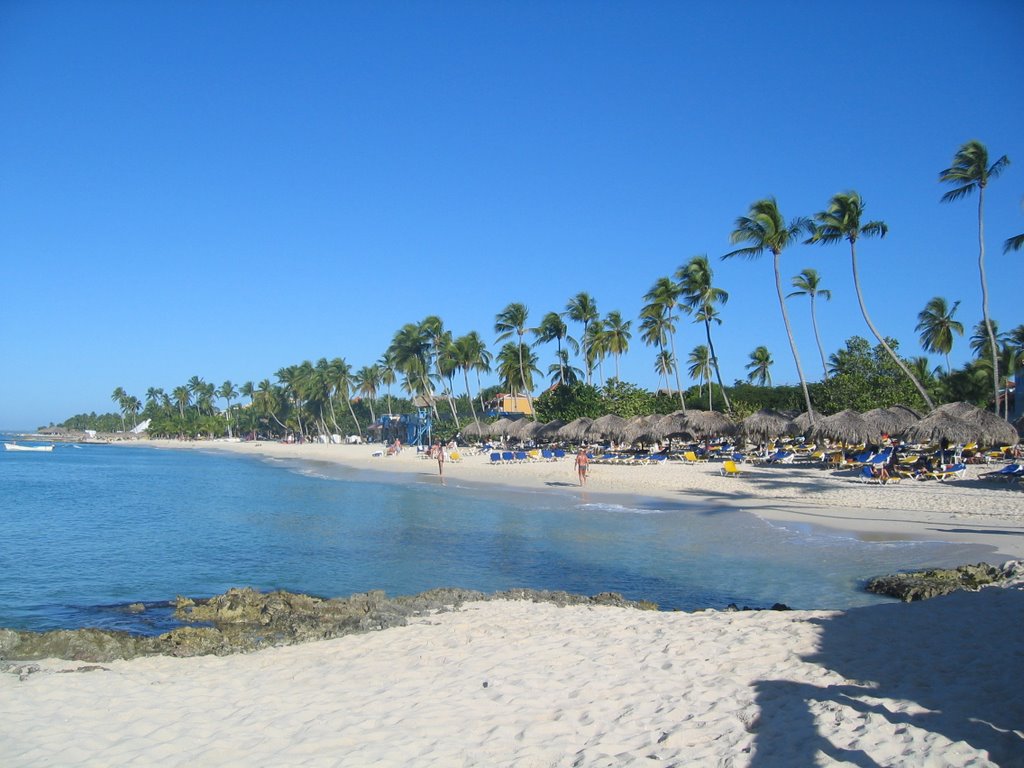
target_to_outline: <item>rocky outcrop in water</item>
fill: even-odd
[[[1024,578],[1024,565],[1019,561],[1009,561],[1001,566],[995,566],[984,563],[965,565],[949,569],[936,569],[907,573],[886,575],[871,579],[866,586],[869,592],[895,597],[905,602],[928,599],[962,590],[976,591],[983,586],[1005,584]]]
[[[282,591],[263,593],[248,588],[232,589],[222,595],[200,601],[180,596],[173,602],[175,617],[188,625],[154,637],[105,630],[89,629],[35,632],[0,629],[0,661],[51,658],[99,662],[153,655],[187,656],[224,655],[384,629],[406,625],[408,618],[454,608],[471,601],[502,599],[530,600],[564,605],[607,605],[658,610],[654,603],[630,601],[612,592],[589,597],[560,592],[513,590],[486,595],[472,590],[438,589],[411,596],[402,596],[390,599],[380,590],[340,598],[326,599]]]

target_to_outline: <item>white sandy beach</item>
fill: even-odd
[[[635,765],[800,767],[814,765],[943,766],[1024,766],[1024,591],[1018,588],[990,588],[912,604],[893,603],[841,611],[675,613],[502,601],[472,603],[381,632],[224,658],[151,658],[97,665],[47,660],[31,675],[0,674],[0,764],[7,766],[75,765],[220,766],[614,766]],[[613,493],[672,499],[714,498],[769,517],[821,523],[875,537],[908,536],[989,544],[993,563],[1024,554],[1024,491],[993,485],[906,482],[883,487],[800,467],[751,468],[742,478],[721,478],[716,466],[594,466],[586,491],[577,488],[571,461],[489,467],[486,456],[469,456],[444,468],[448,484],[494,482],[569,494]],[[386,471],[411,482],[437,483],[437,465],[408,451],[397,457],[371,457],[377,447],[217,443],[219,450],[338,462],[359,469]]]

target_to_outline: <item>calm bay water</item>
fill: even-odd
[[[450,479],[443,488],[427,469],[414,480],[388,481],[334,465],[259,460],[218,454],[90,445],[57,445],[53,453],[0,453],[0,626],[30,630],[99,626],[151,633],[173,626],[165,603],[177,595],[210,596],[234,586],[292,590],[330,597],[383,588],[389,595],[410,594],[441,586],[459,586],[488,592],[510,588],[558,589],[585,594],[616,590],[631,599],[651,599],[665,609],[721,608],[731,603],[763,608],[780,601],[796,608],[846,608],[880,600],[861,591],[865,578],[901,569],[978,561],[986,551],[981,547],[927,542],[871,542],[806,527],[773,525],[728,507],[628,500],[597,503],[574,489],[528,492],[462,487]],[[151,607],[141,615],[128,612],[126,606],[139,601]]]

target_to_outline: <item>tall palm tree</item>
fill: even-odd
[[[388,414],[392,416],[391,386],[396,382],[398,367],[394,351],[390,349],[384,352],[377,364],[380,369],[381,379],[381,383],[387,387],[387,392]]]
[[[809,222],[803,218],[797,218],[786,224],[774,198],[766,198],[753,203],[747,216],[736,219],[736,228],[730,235],[732,243],[751,243],[747,247],[738,249],[726,254],[722,258],[741,256],[752,259],[760,257],[766,250],[772,252],[776,287],[781,312],[803,392],[808,415],[812,423],[814,418],[809,394],[787,312],[781,282],[780,255],[800,234],[810,230]]]
[[[711,356],[708,346],[702,344],[695,347],[690,353],[687,360],[689,364],[687,371],[690,377],[698,380],[698,396],[702,391],[704,382],[708,383],[709,392],[708,397],[708,411],[712,410],[712,389],[710,381],[712,371]]]
[[[603,362],[610,352],[605,322],[601,317],[590,322],[583,344],[586,351],[586,363],[588,371],[597,370],[603,386],[604,383]]]
[[[834,244],[844,240],[849,241],[854,285],[863,318],[878,342],[918,390],[930,410],[935,408],[926,390],[908,367],[889,345],[874,325],[867,311],[860,284],[857,264],[856,243],[859,237],[885,236],[889,228],[883,221],[871,221],[861,224],[865,205],[856,191],[835,194],[824,211],[815,214],[815,229],[808,242]]]
[[[146,392],[145,399],[147,407],[156,405],[160,403],[165,394],[163,388],[154,387],[149,387]]]
[[[632,321],[624,321],[619,311],[609,311],[604,320],[605,344],[609,352],[613,356],[615,364],[615,378],[619,380],[619,364],[620,356],[628,351],[629,341],[632,337],[631,329]]]
[[[228,432],[229,438],[233,436],[231,420],[231,404],[232,400],[238,397],[238,391],[230,380],[225,380],[217,391],[217,396],[226,401],[225,417],[228,427]]]
[[[654,369],[659,376],[659,383],[664,380],[666,391],[670,389],[669,377],[674,371],[675,363],[668,351],[664,349],[658,353],[655,359]]]
[[[569,358],[569,353],[567,349],[562,349],[557,352],[558,362],[550,365],[548,369],[548,373],[552,384],[573,385],[579,382],[583,379],[584,374],[582,370],[571,365]]]
[[[187,385],[181,385],[172,390],[172,397],[178,408],[180,418],[184,420],[185,416],[185,411],[189,406],[191,402],[191,394]]]
[[[989,180],[998,177],[1009,164],[1009,159],[1005,154],[990,165],[987,149],[980,141],[972,140],[962,145],[955,155],[951,166],[939,173],[940,182],[951,183],[955,187],[941,197],[941,202],[950,202],[969,196],[976,188],[978,192],[978,237],[979,251],[978,264],[982,293],[983,320],[988,333],[992,355],[994,406],[997,414],[999,410],[999,382],[998,348],[989,315],[988,290],[985,267],[984,218],[984,192]]]
[[[330,375],[329,383],[333,386],[333,394],[344,398],[351,417],[355,425],[357,435],[362,433],[361,427],[352,405],[352,393],[355,382],[351,367],[343,357],[336,357],[331,360],[329,365]]]
[[[509,341],[502,347],[497,356],[497,373],[503,385],[514,391],[515,387],[521,384],[529,391],[533,389],[533,373],[541,373],[537,366],[537,357],[526,344]]]
[[[796,290],[788,294],[786,298],[803,295],[807,295],[810,300],[810,307],[813,329],[823,368],[824,379],[828,380],[828,368],[816,318],[816,298],[821,297],[827,301],[831,299],[831,291],[820,287],[820,278],[818,272],[812,268],[806,268],[792,278],[791,283]]]
[[[500,342],[509,339],[513,336],[518,336],[519,369],[521,374],[521,383],[530,405],[531,416],[535,421],[537,416],[533,412],[532,387],[527,386],[527,371],[525,363],[523,336],[530,330],[527,326],[528,318],[528,310],[525,304],[512,302],[501,312],[496,315],[494,329],[498,335],[496,341]],[[512,393],[514,402],[516,397],[514,387]]]
[[[925,351],[942,354],[945,358],[947,375],[951,372],[949,357],[953,344],[953,333],[962,336],[964,332],[963,324],[953,319],[960,302],[956,300],[952,306],[948,306],[945,298],[937,296],[929,300],[925,307],[918,315],[918,323],[915,330],[920,332],[920,340],[922,347]]]
[[[464,383],[473,418],[479,434],[480,425],[469,383],[469,371],[474,370],[479,370],[481,365],[486,365],[488,371],[490,366],[490,354],[487,350],[484,342],[476,332],[473,331],[465,335],[457,338],[452,343],[452,359],[457,368],[462,370],[464,378]]]
[[[694,256],[687,264],[680,267],[675,274],[680,286],[683,303],[695,316],[695,322],[703,322],[712,365],[728,412],[732,410],[722,379],[710,331],[711,323],[722,324],[716,309],[717,304],[727,304],[729,297],[729,293],[713,285],[713,271],[705,255]]]
[[[650,333],[655,334],[660,346],[664,348],[663,336],[667,336],[669,343],[671,360],[681,409],[685,412],[684,392],[681,386],[678,360],[675,347],[675,334],[678,317],[674,309],[679,306],[680,286],[668,277],[664,276],[657,279],[650,290],[643,297],[647,303],[641,311],[642,316],[651,323]],[[645,337],[646,343],[652,343]]]
[[[374,407],[374,402],[378,395],[378,390],[381,383],[381,374],[380,367],[376,364],[361,367],[355,374],[355,383],[359,394],[367,399],[371,415],[372,422],[376,423]]]
[[[750,362],[745,367],[749,372],[747,377],[750,382],[755,383],[760,386],[771,386],[772,384],[770,369],[774,362],[771,356],[770,352],[766,346],[761,345],[755,348],[749,355]]]
[[[580,292],[569,300],[566,307],[566,313],[569,318],[583,326],[583,333],[581,333],[583,358],[587,367],[586,372],[587,384],[591,383],[592,370],[589,366],[590,355],[586,346],[590,324],[598,319],[599,315],[596,302],[587,292]]]
[[[446,384],[454,368],[445,359],[445,350],[450,346],[452,339],[452,334],[444,328],[443,320],[439,316],[432,315],[425,318],[420,324],[421,331],[430,340],[430,347],[428,361],[428,378],[431,373],[429,361],[433,362],[432,376],[442,385],[442,393],[447,401],[454,421],[458,422],[457,413],[451,393],[451,387]],[[437,416],[436,406],[434,410]]]
[[[112,393],[111,400],[117,405],[121,415],[122,432],[125,432],[125,411],[124,406],[127,396],[128,398],[126,391],[121,387],[117,387]]]
[[[395,370],[403,374],[409,384],[429,401],[436,417],[433,394],[429,379],[433,342],[428,329],[424,324],[407,323],[398,330],[393,337],[389,351],[394,362]]]
[[[549,312],[543,317],[539,326],[533,330],[536,345],[555,341],[557,346],[556,359],[564,372],[564,361],[568,357],[562,355],[562,341],[564,340],[575,353],[579,353],[579,344],[573,337],[568,334],[568,327],[559,313],[555,312]],[[557,383],[566,383],[561,378]]]

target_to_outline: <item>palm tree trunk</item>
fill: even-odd
[[[720,388],[725,406],[727,412],[732,413],[731,404],[725,390],[721,377],[717,358],[711,337],[710,330],[710,321],[706,318],[704,322],[706,331],[706,336],[709,348],[711,359]]]
[[[985,264],[984,229],[983,211],[984,185],[979,185],[978,229],[979,235],[979,272],[981,281],[983,318],[985,323],[991,349],[994,392],[994,412],[999,416],[999,380],[998,349],[989,314],[988,301],[988,293]]]
[[[474,401],[471,394],[468,377],[468,368],[463,368],[464,376],[464,382],[466,387],[467,397],[471,410],[474,422],[476,426],[478,437],[480,433],[480,425],[475,408]]]
[[[928,406],[929,411],[935,411],[935,405],[925,389],[906,365],[885,341],[868,314],[868,309],[864,304],[864,296],[860,290],[860,277],[857,271],[857,248],[851,240],[850,245],[850,262],[853,266],[853,286],[857,292],[857,301],[860,305],[860,312],[864,317],[864,322],[868,324],[868,328],[892,359],[899,367],[921,395]]]
[[[520,376],[523,387],[526,393],[531,412],[531,417],[533,421],[537,420],[533,405],[532,395],[527,385],[526,381],[523,354],[522,334],[519,334],[519,350]]]
[[[800,361],[787,312],[782,288],[779,261],[779,252],[773,252],[775,279],[780,306],[788,338],[791,348],[805,400],[809,423],[813,427],[814,417],[809,392]]]
[[[674,339],[675,335],[673,331],[669,336],[674,374],[681,407],[681,409],[685,414],[686,410],[684,399],[684,395],[681,386],[678,361],[675,348]]]
[[[826,382],[828,379],[828,371],[826,359],[820,337],[816,316],[816,306],[813,292],[810,297],[810,302],[813,328],[817,345],[823,368],[823,377]]]

